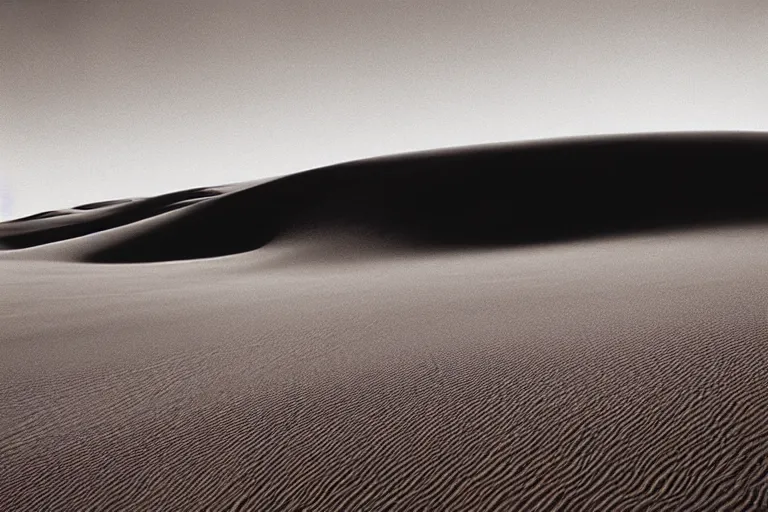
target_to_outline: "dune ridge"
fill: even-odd
[[[0,253],[0,510],[244,510],[293,511],[467,510],[768,511],[768,233],[761,174],[768,154],[768,137],[754,134],[686,134],[600,138],[422,153],[343,164],[258,183],[219,187],[155,201],[106,204],[69,215],[0,225],[0,243],[15,247]],[[616,172],[636,170],[638,197],[634,199]],[[712,178],[699,173],[706,163],[722,170]]]
[[[768,135],[751,133],[684,133],[583,138],[462,148],[362,160],[308,171],[229,191],[214,188],[199,188],[101,208],[87,206],[87,212],[0,225],[0,242],[13,249],[32,247],[112,229],[193,204],[199,206],[165,224],[160,224],[80,258],[90,262],[109,263],[164,261],[220,256],[255,250],[278,238],[292,237],[291,233],[322,230],[330,235],[352,229],[374,239],[409,248],[495,246],[579,238],[645,230],[764,219],[768,214],[763,192],[766,181],[762,171],[768,163]]]

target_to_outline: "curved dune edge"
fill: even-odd
[[[255,183],[195,189],[137,200],[104,202],[17,221],[0,225],[0,244],[10,249],[29,249],[17,257],[105,263],[144,263],[217,257],[255,251],[273,242],[305,244],[318,241],[328,249],[336,238],[360,237],[355,245],[375,247],[374,253],[393,247],[406,251],[512,246],[706,225],[761,222],[768,218],[768,204],[764,199],[764,169],[768,162],[768,134],[742,133],[675,133],[583,138],[473,147],[399,155],[346,163]],[[337,252],[349,253],[350,244],[340,244]]]
[[[427,164],[440,155],[424,154],[343,165],[253,185],[239,185],[174,209],[81,236],[3,252],[0,269],[0,510],[307,510],[582,511],[611,510],[762,511],[768,507],[768,231],[753,182],[718,178],[722,217],[701,216],[716,189],[672,180],[664,191],[698,190],[678,217],[631,216],[642,203],[612,204],[622,223],[592,224],[592,215],[542,214],[545,238],[495,216],[511,192],[500,189],[497,204],[470,217],[444,215],[457,200],[490,190],[464,181],[423,210],[421,183],[434,183]],[[151,245],[152,240],[185,240],[185,230],[198,225],[196,244],[204,246],[219,222],[240,221],[222,237],[237,234],[252,244],[259,212],[273,214],[274,236],[256,249],[210,257],[154,260],[154,264],[84,264],[140,254],[139,247],[157,256],[202,254],[195,245]],[[454,177],[466,176],[466,164],[492,148],[444,154],[442,164],[464,158]],[[383,207],[407,181],[415,194],[397,196],[411,224]],[[349,176],[362,169],[372,170],[379,194],[370,194]],[[308,191],[299,209],[273,209],[300,191]],[[523,213],[543,198],[568,198],[554,193],[520,201]],[[580,220],[579,229],[562,232],[551,221]],[[480,219],[493,223],[473,239],[470,227]],[[684,141],[687,154],[702,141],[698,136]],[[731,168],[727,176],[751,179]],[[428,179],[411,179],[419,168]]]

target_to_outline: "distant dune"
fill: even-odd
[[[433,151],[351,162],[273,179],[78,206],[0,223],[0,510],[430,510],[638,510],[768,510],[768,134],[696,133],[595,137]]]

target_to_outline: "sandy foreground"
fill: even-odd
[[[219,214],[202,203],[220,201],[273,182],[218,189],[171,208],[160,200],[147,215],[77,235],[50,231],[95,222],[140,200],[65,212],[0,226],[0,242],[19,246],[0,253],[0,510],[611,510],[768,510],[768,223],[756,221],[564,239],[532,244],[415,245],[372,234],[369,224],[338,222],[338,213],[296,220],[257,248],[215,256],[165,259],[150,233],[182,233],[187,217]],[[129,244],[138,239],[145,246],[148,262],[127,262],[141,252]],[[252,224],[232,205],[245,239]]]

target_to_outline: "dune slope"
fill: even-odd
[[[80,242],[79,260],[116,263],[180,260],[233,254],[257,249],[274,240],[308,232],[361,232],[373,239],[413,249],[504,246],[632,232],[641,230],[765,219],[768,213],[765,197],[765,167],[768,163],[768,134],[661,134],[557,140],[534,143],[474,147],[402,155],[346,163],[242,187],[194,189],[120,204],[88,205],[65,212],[46,212],[51,218],[20,220],[0,226],[0,240],[7,248],[27,248],[117,228],[181,208],[184,213],[133,231],[129,236],[114,235],[114,243]]]

